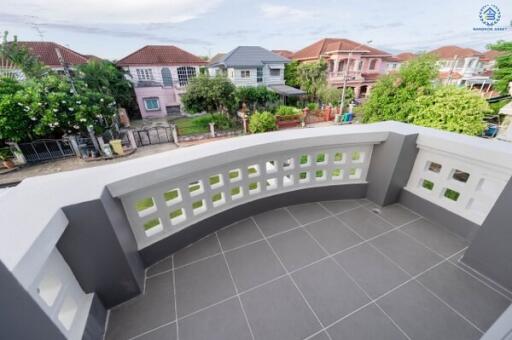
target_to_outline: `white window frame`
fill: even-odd
[[[161,109],[160,101],[158,97],[145,97],[147,98],[143,98],[144,107],[146,111],[160,111]],[[147,101],[149,100],[156,100],[156,102],[158,105],[158,107],[156,108],[148,108]]]
[[[250,78],[250,70],[241,70],[240,72],[241,78]]]
[[[136,71],[138,79],[139,80],[141,81],[154,80],[153,74],[151,68],[137,68]]]
[[[270,76],[275,77],[280,77],[281,75],[281,69],[277,68],[270,68],[270,72],[269,70]],[[277,74],[272,74],[273,72],[277,72]]]

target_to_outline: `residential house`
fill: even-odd
[[[449,84],[462,85],[470,87],[474,87],[483,88],[486,84],[488,88],[491,84],[490,77],[483,72],[484,58],[485,60],[483,53],[470,48],[464,48],[456,46],[444,46],[428,52],[439,58],[438,62],[439,68],[439,79],[442,83]]]
[[[130,79],[134,85],[135,93],[142,117],[164,117],[168,115],[180,114],[181,110],[181,95],[184,93],[189,80],[199,74],[201,67],[205,66],[207,62],[196,56],[175,46],[167,45],[162,46],[152,45],[148,45],[134,52],[118,61],[117,64],[128,72]]]
[[[40,62],[52,70],[58,73],[64,73],[64,67],[67,67],[72,72],[75,66],[87,63],[91,59],[100,59],[94,56],[81,54],[71,49],[54,42],[34,41],[19,41],[18,44],[23,47],[27,48],[30,54],[38,58]],[[25,78],[21,71],[12,64],[4,60],[1,63],[0,70],[0,74],[12,76],[19,79]]]
[[[483,53],[483,58],[481,58],[482,64],[483,74],[488,76],[492,76],[493,71],[496,65],[496,58],[504,54],[505,53],[498,51],[490,50]]]
[[[284,73],[285,66],[290,60],[258,46],[239,46],[227,54],[220,56],[215,60],[209,64],[209,75],[225,74],[236,86],[257,86],[262,85],[266,86],[284,97],[301,95],[305,92],[286,85],[285,86]]]
[[[346,39],[330,38],[325,38],[314,43],[296,52],[292,55],[292,59],[297,60],[302,63],[313,62],[320,60],[325,60],[328,64],[328,71],[327,80],[330,85],[340,88],[344,86],[346,76],[346,86],[353,88],[356,98],[366,96],[381,73],[385,73],[386,58],[390,58],[391,54],[357,42]]]
[[[408,62],[408,61],[417,57],[417,55],[413,53],[408,52],[404,52],[390,57],[384,58],[385,64],[384,62],[385,66],[383,72],[384,73],[389,74],[389,73],[398,71],[404,63]]]
[[[293,52],[288,50],[272,50],[271,52],[273,53],[281,56],[288,59],[291,59]]]

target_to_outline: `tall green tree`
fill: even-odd
[[[38,58],[29,53],[28,49],[17,42],[17,36],[14,36],[12,41],[9,41],[7,32],[5,30],[0,48],[0,58],[10,62],[22,71],[26,78],[39,78],[49,73],[49,69],[40,62]]]
[[[496,65],[493,73],[493,77],[495,81],[494,88],[503,94],[507,94],[509,85],[512,81],[512,41],[499,41],[494,44],[489,44],[487,48],[504,53],[496,58]]]
[[[296,60],[294,60],[289,63],[285,65],[284,73],[284,77],[285,83],[286,85],[298,88],[300,87],[300,85],[298,77],[298,70],[299,62]]]
[[[433,83],[438,73],[435,58],[431,55],[424,54],[410,61],[400,68],[399,72],[381,76],[372,89],[368,100],[363,106],[363,122],[371,122],[391,120],[406,122],[408,118],[416,109],[416,98],[419,96],[429,94],[433,91]]]
[[[236,104],[235,93],[235,87],[231,81],[224,76],[220,75],[214,77],[210,77],[206,75],[201,75],[189,80],[186,93],[182,97],[182,102],[186,111],[193,113],[203,112],[204,111],[210,113],[219,112],[223,112],[227,113],[234,108]]]
[[[311,100],[318,100],[318,90],[326,85],[326,77],[327,63],[321,59],[320,61],[311,63],[304,63],[300,64],[297,68],[297,78],[301,89],[307,93]]]
[[[471,135],[481,135],[485,126],[484,120],[484,115],[492,112],[486,100],[477,94],[467,89],[449,85],[437,87],[431,94],[426,94],[419,96],[416,100],[416,110],[411,113],[408,117],[408,121],[414,124],[429,127],[460,133]]]
[[[237,87],[235,93],[236,100],[239,107],[244,103],[247,105],[250,110],[254,111],[268,108],[276,103],[279,99],[279,95],[275,92],[268,89],[265,85],[255,86],[245,86]]]
[[[138,112],[138,107],[135,100],[135,96],[133,87],[130,81],[125,76],[126,72],[115,65],[111,62],[106,60],[90,60],[88,63],[77,66],[78,78],[82,80],[87,85],[89,89],[112,96],[115,100],[118,106],[125,108],[128,112],[132,116]]]

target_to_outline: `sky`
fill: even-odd
[[[146,45],[174,45],[201,56],[211,56],[221,52],[227,52],[239,45],[258,45],[270,49],[284,49],[295,51],[326,37],[351,39],[362,43],[372,41],[371,45],[391,53],[429,50],[445,45],[456,45],[484,50],[486,45],[501,39],[512,40],[512,0],[426,0],[422,1],[412,0],[331,0],[313,1],[293,0],[289,1],[267,0],[256,1],[240,0],[15,0],[2,0],[0,11],[0,30],[18,36],[19,41],[54,41],[84,54],[91,54],[110,59],[119,59]],[[475,32],[473,28],[483,26],[479,19],[479,10],[488,3],[495,4],[501,11],[501,20],[496,26],[509,27],[508,31],[494,32]]]

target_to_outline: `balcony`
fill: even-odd
[[[363,81],[364,79],[362,76],[361,72],[357,71],[350,71],[346,74],[345,73],[344,71],[341,71],[337,72],[329,72],[328,75],[328,80],[330,81],[343,82],[344,76],[346,75],[346,76],[347,82],[356,81]]]
[[[496,339],[495,335],[510,329],[510,313],[505,311],[512,300],[512,283],[509,212],[512,195],[512,151],[509,144],[392,122],[374,124],[291,130],[242,137],[177,150],[115,164],[26,180],[0,197],[3,236],[0,240],[0,268],[9,293],[2,299],[7,321],[0,334],[5,338],[102,339],[140,339]],[[24,315],[23,327],[16,322]]]

